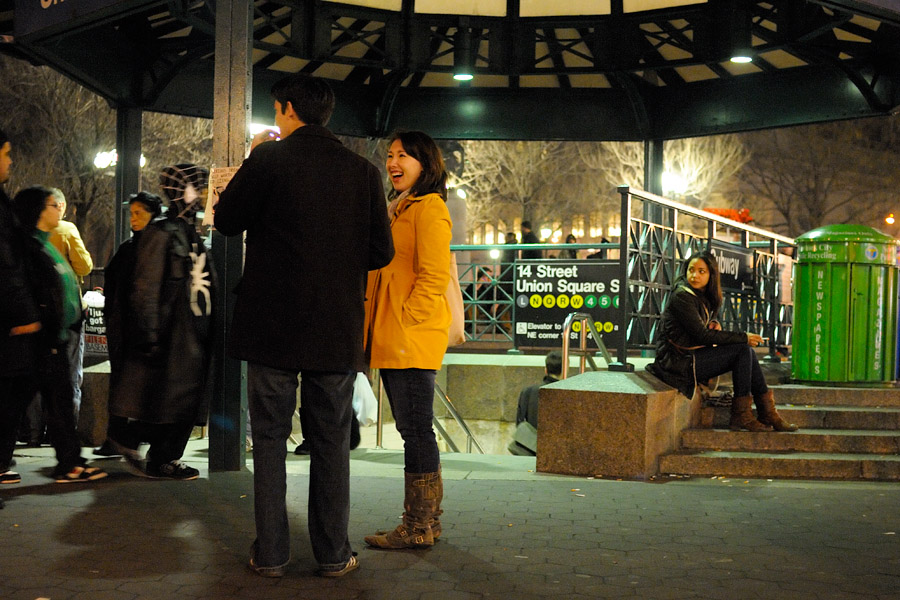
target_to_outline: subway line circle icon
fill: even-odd
[[[580,294],[576,294],[571,296],[570,303],[572,308],[577,309],[581,308],[584,304],[584,299]]]
[[[546,308],[553,308],[556,303],[556,298],[552,294],[548,294],[543,297],[543,306]]]
[[[532,308],[538,308],[542,306],[543,302],[541,295],[537,294],[532,294],[529,299],[529,303]]]
[[[874,260],[878,258],[878,249],[873,245],[870,244],[866,246],[865,255],[868,260]]]
[[[570,302],[569,298],[566,294],[561,294],[556,297],[556,305],[560,308],[564,309],[568,307]]]

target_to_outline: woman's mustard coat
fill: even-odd
[[[407,197],[401,200],[391,216],[391,226],[395,255],[390,264],[369,274],[366,298],[366,346],[371,368],[404,369],[411,368],[439,370],[447,347],[451,315],[445,296],[449,280],[451,221],[446,204],[440,196],[432,193],[419,197]]]

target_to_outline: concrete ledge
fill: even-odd
[[[78,432],[83,444],[87,446],[99,446],[105,441],[108,423],[108,405],[110,365],[109,361],[105,361],[85,368],[82,387],[82,401],[78,423]]]
[[[633,479],[646,479],[658,472],[659,456],[678,448],[680,432],[691,424],[691,401],[647,372],[626,373],[600,371],[581,374],[541,388],[536,466],[540,472],[588,476],[612,476]]]

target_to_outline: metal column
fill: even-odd
[[[113,253],[122,242],[130,237],[130,223],[127,210],[124,206],[130,195],[139,192],[141,184],[141,169],[140,164],[142,129],[142,112],[140,108],[119,106],[116,111],[116,151],[118,155],[115,172],[114,241]]]
[[[210,414],[209,451],[209,471],[236,471],[245,467],[246,389],[245,370],[240,362],[226,356],[224,346],[233,310],[234,296],[230,293],[242,272],[243,240],[238,236],[229,238],[213,233],[212,254],[218,276],[218,291],[215,310],[216,346],[214,352],[214,383]],[[248,0],[231,0],[227,2],[217,2],[215,56],[213,144],[213,165],[219,167],[239,165],[245,156],[251,104],[252,76],[251,54],[252,50],[252,2]]]
[[[662,176],[664,169],[664,140],[658,139],[644,141],[644,190],[656,195],[662,196]],[[663,210],[661,206],[645,201],[643,217],[647,222],[663,224]]]

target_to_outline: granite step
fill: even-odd
[[[813,406],[785,405],[777,405],[778,410],[787,421],[797,424],[801,429],[900,430],[900,407],[856,406]],[[730,421],[730,407],[715,407],[712,427],[727,428]]]
[[[678,453],[662,456],[660,460],[660,475],[717,476],[744,478],[761,478],[900,481],[900,455],[890,455],[834,453],[782,453],[748,452],[702,451],[695,452],[683,451]]]
[[[797,406],[846,406],[869,407],[891,407],[900,408],[900,388],[892,387],[842,387],[820,386],[813,387],[804,385],[787,384],[772,386],[777,404],[789,404]]]
[[[784,418],[804,429],[831,429],[900,430],[900,407],[832,406],[807,406],[788,405],[777,407]]]
[[[804,429],[792,433],[784,432],[737,432],[726,429],[689,429],[682,432],[681,442],[682,448],[688,451],[721,450],[747,452],[756,451],[806,453],[900,454],[900,431],[866,430]]]

